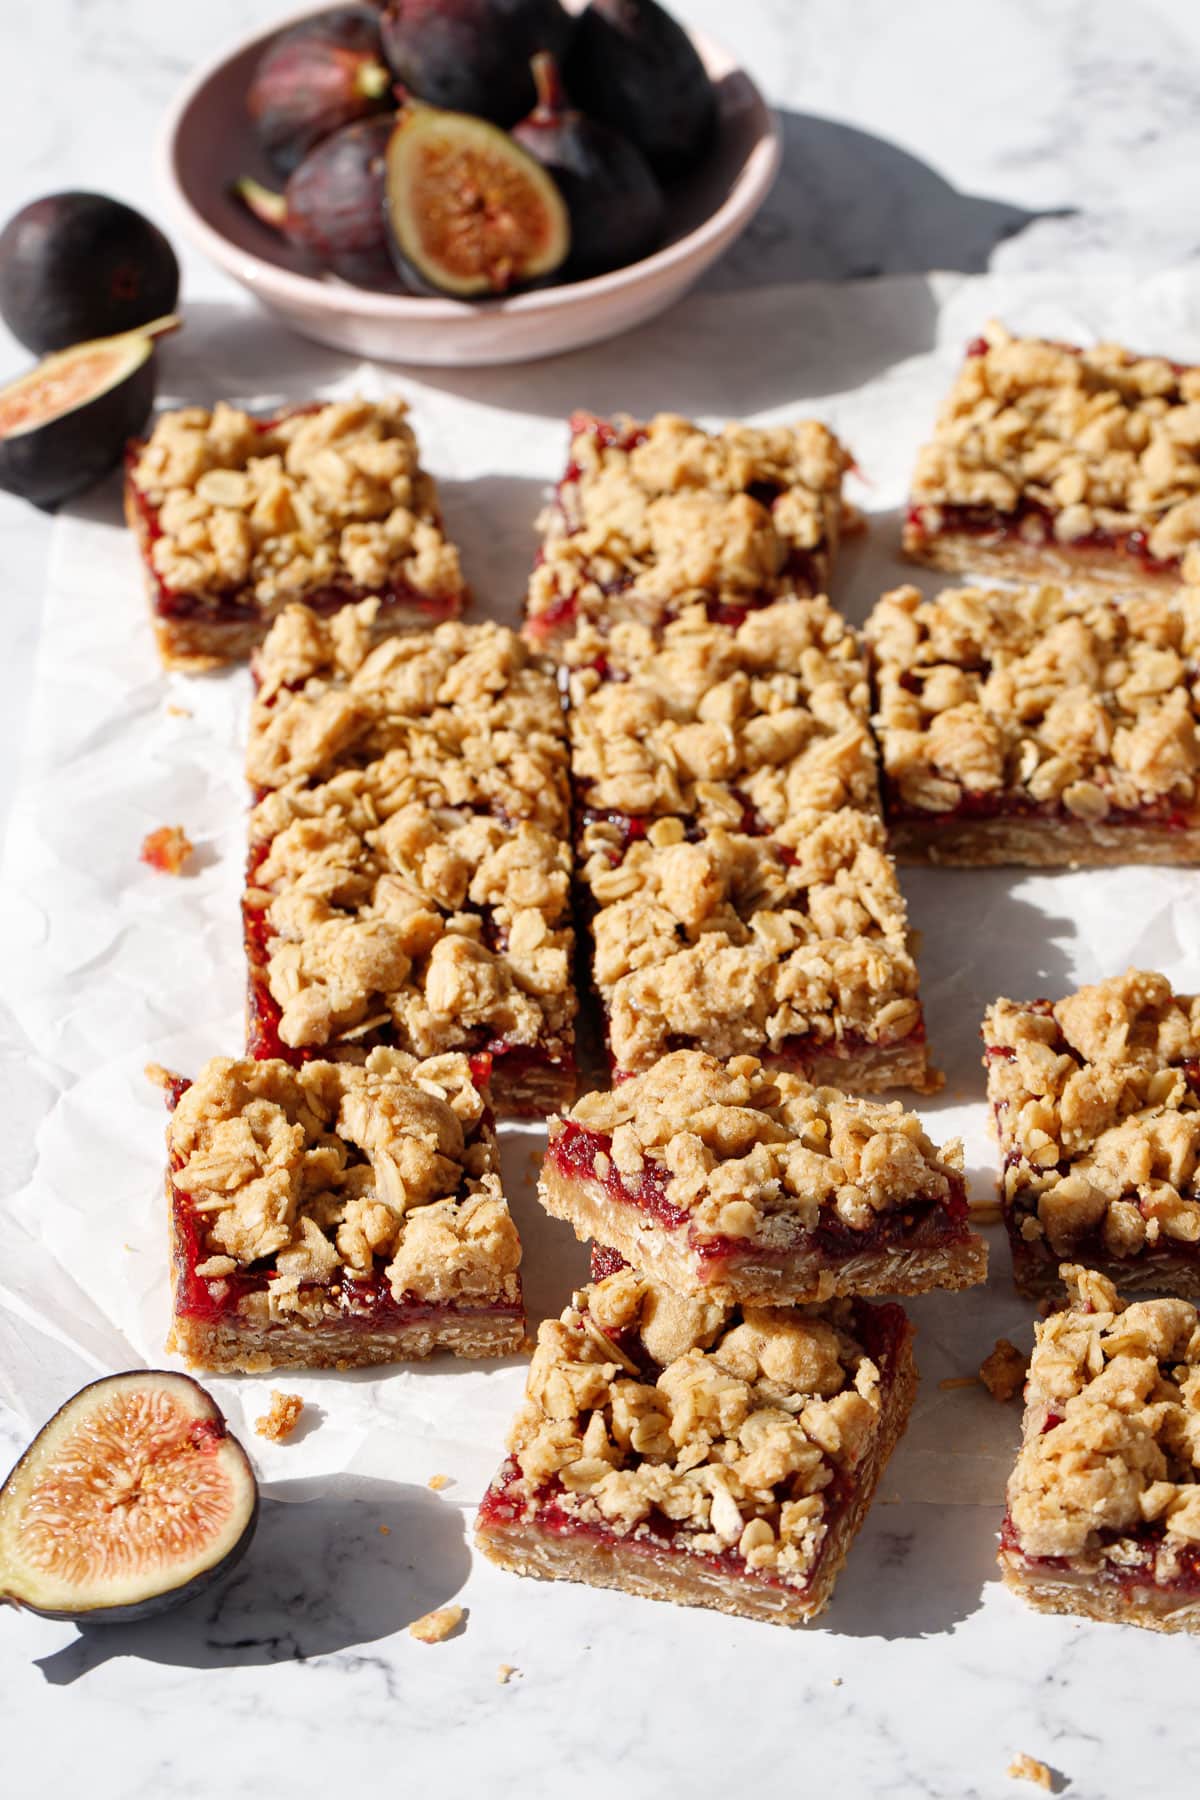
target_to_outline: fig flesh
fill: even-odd
[[[43,197],[18,211],[0,234],[0,316],[20,343],[37,354],[66,348],[86,340],[124,333],[174,310],[179,293],[179,265],[165,234],[134,209],[99,193],[67,192]]]
[[[391,247],[399,270],[416,284],[465,298],[500,294],[550,275],[565,262],[571,245],[567,207],[554,181],[538,163],[508,135],[483,119],[412,103],[404,108],[387,147],[387,214]]]
[[[571,251],[566,274],[584,277],[631,263],[647,253],[661,238],[665,216],[665,199],[660,185],[644,156],[629,140],[569,107],[553,57],[544,52],[532,60],[539,98],[537,108],[513,131],[513,137],[553,175],[567,205],[571,230]]]
[[[384,51],[399,82],[414,96],[435,106],[481,116],[503,126],[511,126],[527,114],[536,101],[529,60],[540,50],[562,57],[574,29],[574,20],[557,0],[389,0],[380,22]]]
[[[291,175],[282,194],[272,191],[247,176],[235,183],[235,192],[261,222],[285,237],[288,242],[347,279],[369,285],[386,284],[394,275],[385,226],[385,156],[394,121],[393,115],[384,115],[341,128],[311,151]]]
[[[362,5],[337,8],[300,23],[276,37],[259,60],[245,101],[260,143],[275,169],[282,175],[289,175],[318,143],[341,127],[391,106],[392,75],[384,58],[377,17]]]
[[[590,116],[616,130],[636,144],[660,175],[671,177],[686,172],[704,152],[715,133],[717,114],[715,89],[697,51],[681,25],[653,0],[592,0],[577,24],[565,66],[566,87],[577,105]]]
[[[209,1395],[192,1378],[168,1371],[136,1371],[106,1377],[83,1388],[43,1427],[0,1489],[0,1601],[47,1617],[109,1623],[141,1620],[189,1599],[228,1570],[247,1549],[258,1518],[257,1484],[245,1451],[228,1432],[223,1415]]]
[[[0,487],[42,507],[51,507],[92,485],[119,461],[128,439],[141,431],[153,403],[156,379],[154,351],[156,337],[177,328],[180,320],[172,315],[132,332],[84,343],[50,355],[24,376],[0,388]]]

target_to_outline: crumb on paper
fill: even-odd
[[[839,1676],[834,1676],[832,1679],[832,1685],[835,1687],[840,1687],[843,1683],[843,1678]]]
[[[501,1663],[498,1668],[497,1675],[497,1681],[499,1685],[508,1685],[514,1676],[520,1677],[521,1672],[516,1666],[508,1663]]]
[[[174,703],[169,703],[166,707],[166,712],[168,716],[179,718],[191,718],[193,715],[190,708]]]
[[[162,826],[144,837],[140,852],[140,860],[157,871],[174,876],[181,875],[195,848],[182,826]]]
[[[427,1487],[434,1491],[442,1491],[451,1484],[452,1477],[442,1473],[436,1473],[429,1478]]]
[[[1000,1222],[1003,1216],[1000,1204],[996,1201],[972,1202],[968,1210],[971,1223],[975,1225],[992,1225]]]
[[[423,1643],[430,1644],[440,1643],[451,1636],[463,1620],[465,1610],[456,1603],[434,1610],[413,1622],[409,1627],[409,1635]]]
[[[169,1070],[159,1063],[155,1062],[149,1062],[144,1067],[144,1075],[152,1084],[164,1090],[170,1089],[175,1078]]]
[[[1028,1358],[1004,1337],[998,1339],[991,1353],[983,1360],[978,1377],[995,1401],[1007,1402],[1023,1391],[1028,1371]]]
[[[941,1391],[951,1391],[964,1388],[974,1387],[979,1384],[980,1377],[976,1375],[952,1377],[942,1379],[938,1385]]]
[[[1048,1765],[1022,1751],[1014,1757],[1006,1772],[1010,1778],[1024,1780],[1039,1786],[1048,1791],[1052,1789],[1052,1775]]]
[[[379,1534],[385,1536],[391,1535],[391,1528],[385,1524],[380,1524],[378,1528]]]
[[[303,1410],[304,1402],[301,1396],[272,1389],[270,1410],[256,1420],[255,1429],[258,1435],[276,1441],[281,1441],[289,1437],[296,1425]]]

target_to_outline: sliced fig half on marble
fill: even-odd
[[[0,487],[44,508],[53,506],[92,485],[119,461],[128,439],[141,431],[153,403],[156,381],[154,350],[157,338],[179,327],[179,318],[172,314],[136,330],[72,346],[46,357],[29,372],[0,388]]]
[[[211,1396],[189,1376],[151,1370],[115,1374],[87,1385],[61,1408],[34,1439],[0,1489],[0,1601],[48,1617],[103,1623],[140,1621],[191,1598],[228,1571],[247,1550],[258,1518],[258,1488],[250,1463]]]

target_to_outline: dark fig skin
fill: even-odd
[[[662,237],[666,211],[663,191],[649,164],[632,142],[569,107],[553,57],[543,52],[532,61],[539,98],[537,108],[511,133],[553,176],[567,204],[571,225],[571,254],[563,272],[566,279],[586,277],[629,264],[649,252]]]
[[[578,22],[564,66],[564,80],[573,100],[586,113],[634,142],[662,178],[678,177],[696,164],[714,138],[717,116],[715,88],[684,28],[653,0],[592,0]]]
[[[39,355],[88,340],[117,335],[174,311],[179,294],[179,265],[171,245],[159,229],[133,208],[101,194],[74,191],[46,196],[27,205],[10,220],[0,235],[0,316],[19,343]]]
[[[12,388],[0,388],[0,488],[47,510],[93,486],[120,461],[127,441],[141,432],[154,402],[157,376],[152,337],[137,333],[77,346],[52,356],[48,373],[57,377],[70,359],[95,353],[110,378],[115,372],[119,378],[107,387],[96,377],[91,398],[86,393],[67,411],[17,435],[3,435],[4,400]],[[175,328],[178,320],[156,322],[159,332]]]
[[[394,280],[385,224],[385,154],[396,116],[388,113],[341,128],[312,150],[291,175],[282,194],[275,194],[245,177],[234,189],[259,220],[284,236],[288,242],[347,279],[367,286],[389,286]]]
[[[383,52],[377,15],[365,6],[345,6],[304,21],[275,37],[259,60],[246,97],[246,106],[265,154],[280,175],[289,176],[317,144],[337,130],[367,116],[390,108],[392,80]]]
[[[260,1506],[258,1487],[250,1462],[241,1444],[227,1431],[225,1417],[207,1392],[189,1377],[173,1372],[149,1370],[128,1372],[132,1377],[149,1383],[160,1377],[175,1383],[188,1383],[203,1398],[209,1413],[209,1426],[224,1450],[240,1459],[240,1467],[250,1501],[240,1535],[229,1551],[218,1561],[191,1578],[131,1604],[64,1610],[39,1606],[23,1596],[0,1591],[0,1606],[6,1602],[42,1618],[86,1624],[135,1623],[151,1619],[200,1595],[224,1577],[242,1560],[252,1541],[258,1521]],[[89,1397],[127,1377],[123,1375],[104,1377],[85,1386],[61,1407],[41,1430],[0,1488],[0,1502],[21,1471],[26,1460],[43,1436],[65,1415],[87,1404]]]
[[[414,97],[447,110],[474,114],[509,128],[529,113],[537,100],[529,62],[541,50],[563,57],[576,23],[557,0],[389,0],[381,17],[381,30],[385,54],[398,81]]]

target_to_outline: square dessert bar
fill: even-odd
[[[519,1240],[502,1190],[496,1141],[488,1111],[465,1056],[449,1054],[420,1061],[398,1050],[375,1049],[362,1065],[213,1059],[192,1082],[168,1077],[168,1174],[174,1315],[169,1346],[196,1368],[217,1371],[358,1366],[427,1356],[439,1348],[469,1357],[496,1357],[519,1350],[524,1335]]]
[[[576,1293],[561,1319],[543,1322],[506,1462],[482,1501],[475,1541],[489,1559],[517,1573],[586,1583],[787,1625],[803,1623],[823,1610],[891,1452],[904,1430],[916,1389],[911,1327],[901,1307],[842,1300],[814,1308],[724,1307],[711,1299],[681,1296],[626,1267]]]
[[[988,1096],[1002,1156],[1000,1195],[1018,1290],[1034,1296],[1054,1288],[1060,1261],[1081,1261],[1130,1288],[1200,1296],[1200,998],[1175,996],[1163,975],[1132,970],[1056,1002],[996,1000],[983,1020]]]
[[[1037,1610],[1130,1624],[1166,1632],[1200,1631],[1200,1318],[1194,1305],[1178,1297],[1124,1303],[1107,1276],[1067,1264],[1062,1271],[1073,1304],[1038,1324],[1026,1392],[1022,1444],[1010,1481],[999,1559],[1005,1583]]]
[[[1200,861],[1200,589],[1130,596],[1123,601],[1067,594],[1052,586],[1004,590],[952,589],[926,601],[914,587],[903,587],[882,597],[866,627],[876,686],[875,726],[883,761],[884,804],[892,847],[903,858],[969,866],[1012,863],[1047,866]]]
[[[987,1256],[984,1242],[970,1227],[959,1143],[936,1149],[916,1116],[891,1103],[849,1098],[834,1088],[814,1087],[790,1071],[769,1072],[752,1056],[723,1063],[697,1051],[679,1051],[609,1092],[585,1095],[564,1118],[553,1120],[538,1192],[547,1211],[571,1224],[581,1240],[594,1239],[675,1292],[708,1296],[725,1304],[766,1305],[967,1287],[986,1280]]]
[[[490,1064],[493,1102],[502,1116],[550,1111],[573,1098],[575,1080],[568,767],[565,728],[555,683],[516,634],[496,625],[447,622],[428,634],[391,637],[371,647],[374,601],[324,619],[301,607],[291,608],[277,622],[255,665],[260,684],[252,715],[247,767],[260,798],[250,818],[251,856],[243,919],[250,968],[249,1041],[253,1054],[299,1062],[312,1055],[358,1058],[383,1043],[426,1057],[459,1050]]]
[[[842,479],[852,460],[837,438],[818,421],[759,428],[732,423],[711,434],[678,415],[659,414],[643,425],[623,416],[607,421],[582,412],[571,417],[570,465],[543,520],[543,542],[527,595],[527,629],[536,643],[552,643],[587,620],[605,624],[628,618],[653,625],[700,601],[725,618],[780,598],[812,595],[827,589],[840,530],[849,515],[841,497]]]
[[[313,405],[261,420],[224,403],[162,414],[147,440],[131,445],[126,465],[125,513],[141,547],[159,650],[166,666],[201,670],[246,657],[263,638],[273,618],[289,603],[298,600],[323,613],[373,595],[381,601],[374,626],[380,634],[427,625],[460,614],[466,595],[456,549],[445,538],[433,482],[421,467],[405,404],[396,397],[376,404],[361,400]]]
[[[919,453],[903,540],[906,552],[916,560],[947,570],[1065,580],[1102,591],[1200,580],[1200,370],[1107,344],[1086,348],[1012,335],[994,323],[973,344],[937,420],[933,439]]]
[[[823,598],[803,603],[777,602],[730,625],[693,606],[657,632],[631,623],[614,625],[606,639],[588,626],[563,647],[576,807],[577,865],[594,947],[593,978],[605,1011],[610,1055],[618,1071],[644,1071],[672,1048],[697,1047],[720,1057],[747,1052],[847,1087],[929,1086],[931,1075],[904,906],[883,837],[864,659],[854,635]]]

